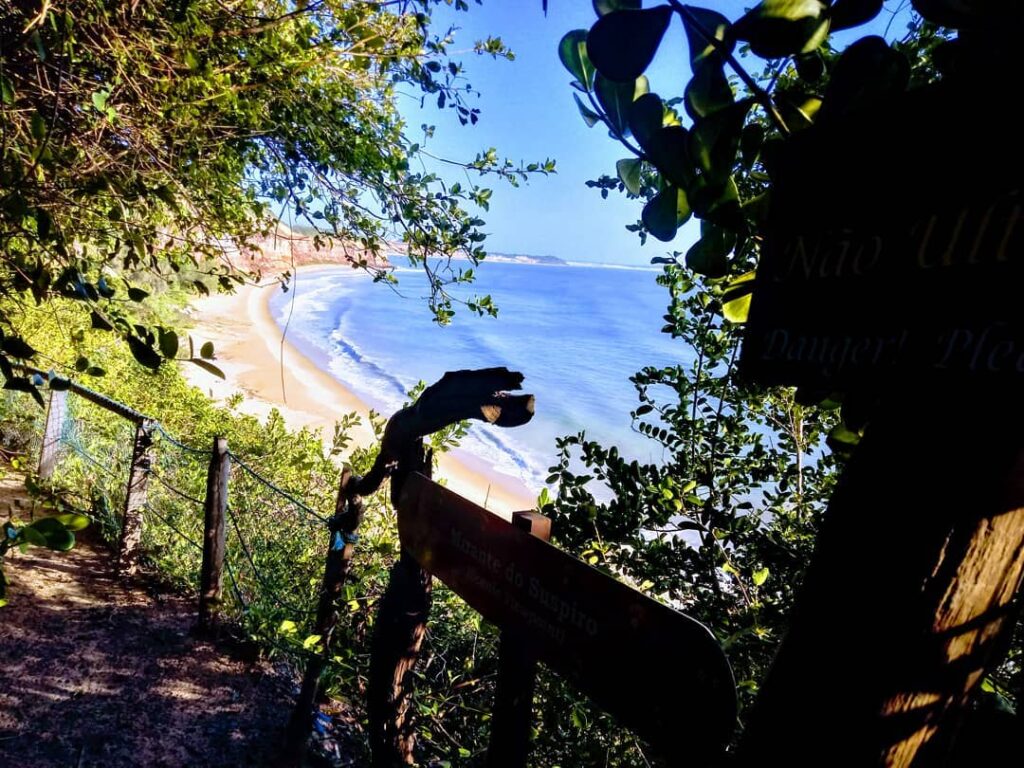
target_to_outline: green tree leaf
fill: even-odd
[[[630,193],[635,195],[639,194],[641,185],[641,179],[642,161],[637,158],[627,158],[617,161],[616,166],[617,173],[619,178]]]
[[[588,32],[586,49],[597,70],[609,80],[632,84],[649,66],[660,44],[673,13],[670,6],[659,6],[646,10],[617,10],[601,17]]]
[[[722,297],[722,306],[723,316],[732,323],[740,324],[747,322],[754,287],[755,271],[750,271],[730,282]]]
[[[648,92],[649,88],[647,79],[641,76],[634,82],[624,83],[611,81],[599,73],[595,76],[594,89],[597,99],[608,119],[612,130],[619,136],[625,136],[629,134],[628,120],[629,108],[635,99]]]
[[[593,86],[595,72],[587,53],[587,30],[579,29],[568,32],[560,41],[558,51],[560,60],[565,67],[587,91]]]
[[[580,113],[588,127],[592,127],[599,122],[601,122],[601,117],[582,102],[578,94],[572,94],[575,100]]]

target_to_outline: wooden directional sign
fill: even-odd
[[[852,384],[879,384],[905,377],[920,381],[1011,380],[1024,376],[1024,224],[1021,220],[1024,178],[1024,145],[1008,93],[977,82],[968,91],[946,85],[924,88],[851,117],[814,127],[788,140],[778,160],[769,228],[764,245],[740,363],[747,376],[759,382],[841,389]]]
[[[545,542],[513,527],[510,523],[418,474],[405,481],[397,515],[402,545],[428,571],[434,574],[492,623],[517,632],[539,659],[570,679],[601,706],[656,745],[685,746],[687,752],[713,751],[726,743],[736,722],[736,703],[732,673],[720,646],[708,629],[695,620],[652,599]]]

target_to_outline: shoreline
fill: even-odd
[[[357,412],[361,424],[351,431],[351,448],[367,446],[374,441],[367,417],[369,406],[357,395],[311,360],[285,339],[270,310],[269,302],[277,283],[258,286],[244,285],[231,294],[215,294],[189,303],[189,314],[194,325],[192,332],[198,342],[213,341],[216,354],[215,362],[225,375],[224,381],[194,366],[184,365],[182,371],[187,381],[221,404],[239,391],[246,397],[236,409],[264,420],[273,408],[278,408],[290,429],[308,428],[321,429],[325,443],[330,441],[336,421],[346,413]],[[484,461],[460,451],[459,455],[445,454],[439,457],[437,473],[453,491],[508,519],[513,511],[534,508],[536,496],[519,480],[494,471]],[[331,264],[311,264],[298,267],[297,274],[331,268]]]

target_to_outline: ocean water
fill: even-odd
[[[277,292],[270,301],[271,312],[294,346],[385,416],[400,408],[409,389],[421,380],[431,384],[448,370],[502,366],[525,373],[524,391],[537,395],[536,415],[529,425],[505,430],[476,423],[460,448],[505,474],[521,479],[531,489],[540,490],[556,455],[555,438],[582,431],[607,445],[616,445],[623,455],[655,463],[662,458],[660,446],[632,429],[629,413],[639,403],[629,377],[645,365],[663,366],[678,362],[687,350],[660,331],[669,294],[656,283],[656,270],[585,265],[555,266],[485,262],[477,271],[477,282],[457,295],[490,294],[499,308],[497,319],[477,317],[463,308],[448,327],[433,324],[425,300],[427,280],[420,270],[399,269],[396,291],[346,267],[333,267],[301,272],[288,293]]]

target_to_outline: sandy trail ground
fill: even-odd
[[[0,610],[0,762],[4,768],[116,768],[120,766],[249,766],[277,764],[275,754],[291,709],[294,680],[282,664],[278,669],[264,661],[247,660],[189,634],[196,616],[192,602],[144,584],[124,588],[112,576],[112,554],[85,530],[74,550],[64,554],[36,548],[4,558],[9,582],[8,605]],[[0,481],[0,522],[11,514],[28,520],[31,503],[17,476],[8,472]]]

